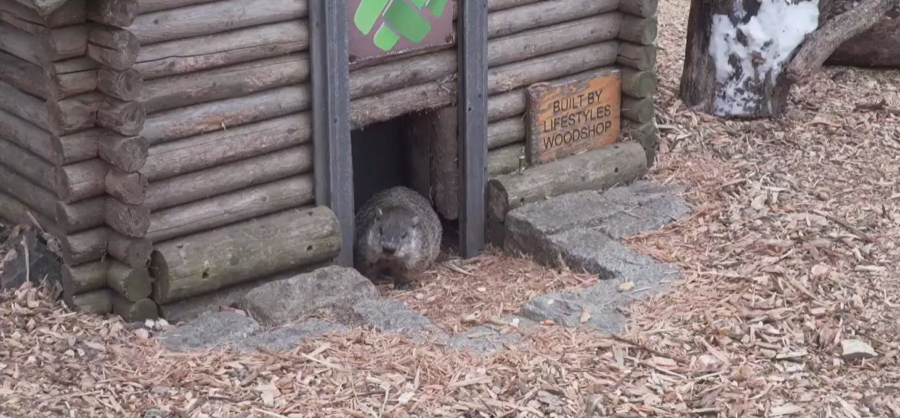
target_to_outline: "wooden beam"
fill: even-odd
[[[312,80],[313,95],[313,138],[316,204],[331,208],[339,223],[342,245],[336,261],[340,266],[353,266],[353,250],[355,239],[355,218],[352,153],[350,129],[349,56],[347,44],[347,3],[342,1],[318,0],[309,0],[310,11]]]
[[[488,24],[487,0],[469,0],[461,3],[457,30],[458,38],[459,86],[458,109],[459,187],[459,253],[464,258],[475,257],[485,246],[485,169],[487,162],[487,108],[488,86],[487,32]]]

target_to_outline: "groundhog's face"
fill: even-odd
[[[374,231],[377,235],[377,242],[384,257],[402,260],[409,260],[415,258],[421,247],[422,238],[419,226],[420,219],[411,213],[404,211],[389,211],[384,213],[379,209],[377,213],[377,227]]]

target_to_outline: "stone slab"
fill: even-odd
[[[29,280],[35,283],[40,283],[44,281],[49,284],[59,283],[61,279],[61,259],[50,250],[46,242],[38,236],[37,232],[33,230],[25,230],[20,234],[9,237],[3,247],[8,250],[0,259],[0,289],[16,289]]]
[[[208,313],[178,327],[163,332],[158,335],[158,339],[163,346],[172,351],[201,351],[223,349],[255,333],[260,329],[260,325],[250,317],[231,312]]]
[[[325,310],[341,310],[348,311],[354,305],[362,301],[376,299],[379,293],[372,282],[353,269],[335,266],[330,266],[290,278],[271,282],[251,290],[242,299],[239,305],[262,324],[269,326],[279,326],[296,321]]]

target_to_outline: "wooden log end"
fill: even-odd
[[[98,90],[110,96],[123,101],[129,102],[138,100],[143,89],[143,77],[139,71],[133,68],[129,68],[122,71],[116,70],[105,66],[98,71]]]
[[[68,298],[64,297],[65,303],[72,311],[100,315],[109,314],[112,310],[112,293],[107,288],[72,296]]]
[[[150,217],[150,208],[142,206],[125,204],[114,198],[107,198],[104,210],[104,219],[109,226],[118,232],[129,237],[140,238],[144,237],[149,229]]]
[[[144,238],[134,238],[125,236],[116,232],[112,232],[109,237],[107,246],[107,250],[110,256],[128,266],[134,268],[146,268],[149,266],[150,256],[153,250],[153,244],[151,240]]]
[[[159,311],[158,306],[152,299],[143,299],[133,302],[111,291],[112,308],[113,312],[121,317],[126,322],[132,323],[137,322],[143,322],[149,319],[154,320],[159,318]]]
[[[100,108],[97,115],[97,125],[105,128],[124,136],[134,136],[140,134],[143,128],[146,117],[146,113],[143,105],[139,102],[126,102],[109,97]]]
[[[658,86],[658,81],[657,74],[653,71],[638,71],[631,68],[623,68],[621,72],[621,88],[624,95],[634,98],[646,98],[654,96],[657,92]]]
[[[100,64],[116,70],[123,71],[134,66],[140,51],[140,44],[136,37],[132,35],[129,45],[124,49],[114,49],[93,43],[89,43],[87,49],[87,56]]]
[[[74,296],[106,287],[106,275],[108,268],[108,263],[104,261],[99,261],[77,266],[62,265],[61,277],[63,288],[63,297],[70,306]]]
[[[135,172],[140,170],[144,166],[149,154],[149,146],[147,140],[140,136],[124,136],[109,134],[98,143],[98,153],[101,158],[118,169],[127,172]]]
[[[629,42],[620,42],[617,63],[623,66],[635,69],[641,71],[653,70],[656,65],[658,52],[656,45],[641,45]]]
[[[658,9],[658,0],[620,0],[619,5],[619,10],[625,13],[641,17],[652,17],[656,16]]]
[[[117,169],[111,169],[107,174],[105,178],[105,185],[107,193],[124,203],[132,205],[140,205],[144,203],[149,182],[146,177],[137,172],[128,173]]]
[[[655,16],[647,18],[637,16],[627,15],[623,18],[618,37],[618,39],[642,45],[649,45],[654,44],[657,38],[658,30],[658,22]]]
[[[107,285],[125,299],[134,302],[144,299],[150,296],[152,290],[151,283],[151,279],[147,268],[133,268],[114,260],[109,262],[109,268],[107,274]]]
[[[63,260],[67,265],[73,267],[103,259],[107,251],[107,245],[110,232],[108,228],[102,227],[78,233],[58,237]]]
[[[95,22],[104,24],[120,28],[126,28],[132,25],[138,14],[139,7],[138,0],[94,0],[88,2],[87,13],[87,18]]]
[[[623,96],[621,114],[624,119],[642,124],[653,122],[655,113],[654,104],[652,97],[643,98],[639,99],[625,96]]]

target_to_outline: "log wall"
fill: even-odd
[[[12,0],[0,0],[0,199],[0,216],[23,222],[36,221],[60,237],[66,262],[64,284],[66,301],[90,312],[114,312],[131,321],[217,302],[215,294],[252,285],[263,277],[331,261],[341,246],[339,228],[331,211],[314,207],[308,7],[305,0],[69,0],[63,14],[40,18]],[[488,34],[489,94],[488,171],[491,178],[521,169],[525,137],[525,86],[540,82],[559,80],[620,67],[623,75],[623,117],[636,122],[633,132],[649,151],[655,143],[652,97],[655,92],[655,0],[570,0],[550,2],[535,0],[489,0]],[[353,129],[413,113],[432,111],[409,126],[417,138],[428,137],[424,166],[438,209],[446,218],[456,218],[456,91],[457,51],[454,46],[352,67],[350,86]]]

